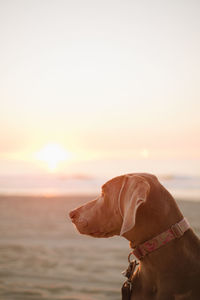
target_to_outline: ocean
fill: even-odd
[[[52,299],[57,300],[61,299],[70,300],[121,300],[120,290],[125,278],[120,274],[127,266],[127,256],[130,250],[129,244],[125,239],[118,237],[114,237],[106,239],[97,239],[81,235],[75,229],[68,216],[68,212],[72,209],[90,200],[95,196],[83,194],[66,196],[19,196],[9,195],[0,196],[0,300],[48,300]],[[195,232],[200,236],[200,202],[189,199],[177,200],[178,204],[185,216],[189,221]]]
[[[84,174],[66,175],[53,174],[31,175],[0,175],[0,194],[9,195],[22,195],[47,196],[78,195],[92,195],[100,193],[102,185],[108,180],[113,177],[108,175],[106,176],[96,176]],[[161,182],[175,197],[188,200],[200,201],[200,176],[176,175],[163,175],[158,177]]]

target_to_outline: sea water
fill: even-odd
[[[96,176],[80,174],[72,175],[44,174],[42,175],[0,175],[0,194],[17,195],[69,195],[86,194],[84,195],[93,194],[98,194],[101,190],[101,186],[108,180],[113,177],[105,176]],[[183,175],[179,176],[175,175],[171,175],[163,176],[157,176],[161,182],[175,197],[183,199],[190,200],[200,201],[200,176],[191,176]]]

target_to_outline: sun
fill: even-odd
[[[46,162],[50,171],[55,171],[61,161],[65,161],[69,159],[70,157],[70,153],[63,148],[63,147],[58,144],[55,144],[51,143],[53,144],[48,144],[43,148],[36,153],[36,158],[41,161]]]

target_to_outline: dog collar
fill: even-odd
[[[177,238],[180,238],[190,227],[189,223],[188,222],[184,217],[181,221],[171,226],[169,229],[153,238],[133,248],[130,242],[130,247],[134,249],[132,252],[136,258],[141,259],[145,256],[159,248],[165,245],[171,241]]]

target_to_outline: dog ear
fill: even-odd
[[[150,186],[148,182],[143,178],[139,176],[135,175],[125,175],[124,178],[119,195],[118,201],[119,209],[121,213],[123,220],[120,235],[121,236],[125,233],[131,230],[134,226],[135,225],[136,213],[139,206],[146,201],[150,190]]]

